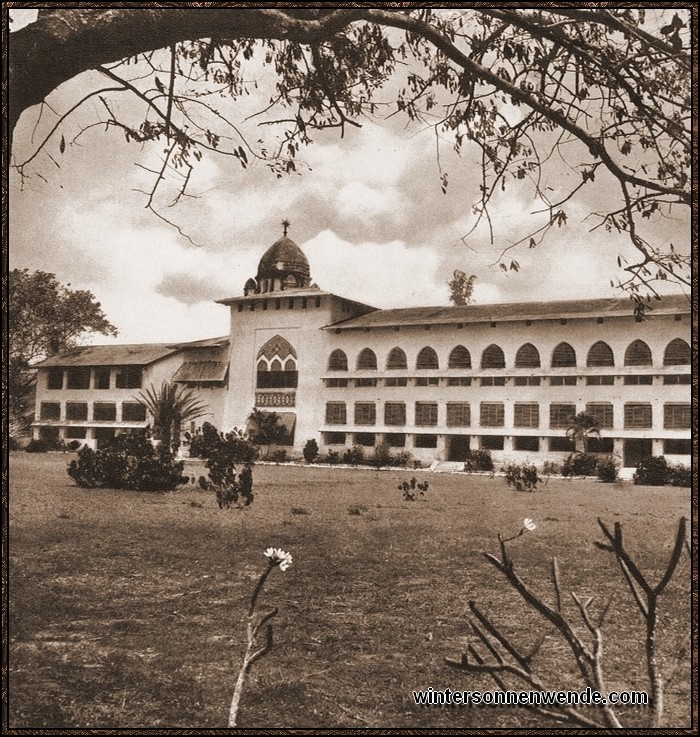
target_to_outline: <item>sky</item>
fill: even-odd
[[[282,235],[282,219],[291,221],[289,235],[308,256],[313,281],[322,289],[380,308],[449,304],[448,281],[456,268],[476,276],[474,300],[481,303],[621,296],[609,281],[621,275],[616,260],[633,254],[626,237],[592,229],[591,211],[605,205],[605,186],[599,186],[567,208],[568,224],[551,232],[546,242],[532,250],[523,245],[507,255],[519,262],[519,271],[504,272],[496,265],[503,248],[534,229],[541,205],[517,182],[511,184],[493,208],[494,243],[483,223],[465,239],[474,222],[472,207],[477,198],[480,175],[478,150],[466,147],[458,158],[446,137],[440,141],[438,165],[436,133],[428,126],[409,126],[397,116],[347,129],[342,139],[337,131],[326,131],[298,154],[299,172],[278,178],[262,163],[253,159],[245,170],[236,159],[206,152],[194,169],[187,190],[193,194],[171,207],[176,185],[170,180],[160,189],[156,205],[187,237],[146,210],[147,198],[163,146],[126,143],[123,132],[98,126],[79,131],[104,117],[104,107],[94,98],[60,129],[67,146],[61,154],[58,133],[25,169],[23,178],[10,169],[10,267],[48,271],[73,288],[90,289],[119,333],[116,343],[185,341],[228,333],[229,310],[213,301],[242,294],[244,282],[256,273],[258,261],[266,249]],[[26,111],[17,128],[13,164],[28,158],[56,120],[54,112],[64,111],[102,80],[88,73],[60,87],[49,97],[50,109]],[[234,106],[221,107],[250,136],[275,136],[265,127],[244,119],[266,105],[262,89]],[[688,222],[665,220],[654,225],[660,238],[688,242]],[[139,119],[140,105],[119,95],[108,98],[110,107],[126,118]],[[562,188],[579,176],[571,167],[578,162],[562,161],[552,186]],[[35,11],[17,11],[11,30],[33,20]],[[440,167],[450,176],[446,194],[441,190]],[[115,342],[99,335],[92,342]],[[518,110],[505,111],[517,119]]]

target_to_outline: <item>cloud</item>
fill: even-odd
[[[164,276],[155,288],[156,292],[164,296],[173,298],[185,305],[190,305],[208,302],[230,296],[222,286],[208,278],[199,277],[186,273],[171,273]]]

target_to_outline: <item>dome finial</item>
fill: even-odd
[[[282,221],[283,230],[283,234],[286,238],[290,225],[290,222],[287,218]]]

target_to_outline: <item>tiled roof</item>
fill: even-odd
[[[176,349],[187,350],[191,349],[225,347],[229,344],[229,336],[222,336],[220,337],[212,338],[182,343],[173,344],[169,347]]]
[[[67,350],[46,359],[36,366],[40,367],[105,366],[147,365],[171,355],[177,351],[173,347],[163,344],[116,344],[114,345],[104,345],[82,346]]]
[[[183,363],[173,377],[172,382],[202,383],[215,382],[224,382],[226,375],[228,366],[226,362],[210,361],[194,361]]]
[[[364,315],[326,326],[327,329],[360,329],[376,327],[463,323],[501,322],[510,321],[626,316],[633,316],[633,302],[628,298],[602,298],[600,299],[540,302],[487,304],[406,308],[373,311]],[[683,295],[669,295],[658,301],[652,301],[648,315],[690,312],[690,301]]]

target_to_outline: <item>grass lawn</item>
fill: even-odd
[[[491,690],[493,682],[448,669],[443,658],[460,656],[469,633],[466,612],[472,598],[527,650],[548,628],[525,607],[480,551],[498,552],[497,534],[517,533],[525,516],[533,518],[539,527],[510,543],[509,549],[522,578],[554,602],[549,576],[549,557],[558,556],[564,590],[595,598],[594,612],[615,592],[605,627],[605,665],[608,689],[647,690],[639,613],[611,555],[593,546],[602,536],[595,519],[622,523],[629,550],[655,582],[663,573],[679,517],[691,515],[689,489],[551,480],[535,494],[510,491],[502,478],[420,473],[431,485],[425,501],[405,502],[396,486],[413,472],[256,466],[254,506],[246,510],[219,510],[212,495],[193,487],[166,494],[78,489],[64,471],[71,454],[10,454],[9,639],[9,727],[42,728],[224,727],[245,640],[244,612],[268,545],[291,551],[295,564],[286,572],[272,570],[260,606],[279,606],[273,651],[254,666],[243,694],[239,723],[242,727],[353,728],[427,728],[552,727],[555,723],[520,707],[428,707],[413,705],[413,689]],[[661,604],[658,641],[663,662],[672,662],[690,628],[690,563],[686,554]],[[549,688],[578,688],[570,655],[554,637],[548,637],[534,663]],[[673,728],[690,726],[690,659],[686,659],[668,690],[665,723]],[[564,607],[582,634],[584,629],[569,598]],[[632,721],[646,716],[643,710],[622,715]]]

